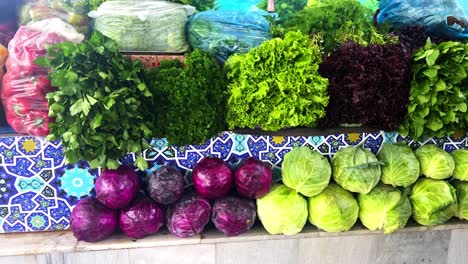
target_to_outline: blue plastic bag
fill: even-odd
[[[468,10],[464,10],[468,7],[468,0],[443,0],[445,1],[435,0],[381,0],[379,5],[380,11],[377,16],[377,23],[385,23],[389,22],[395,26],[403,27],[408,26],[421,26],[426,28],[428,33],[453,39],[468,38]]]
[[[191,17],[188,26],[188,36],[190,45],[195,49],[200,49],[214,55],[219,60],[224,62],[233,54],[241,54],[246,53],[251,49],[258,46],[265,41],[271,39],[270,32],[270,26],[265,17],[268,13],[262,12],[226,11],[220,11],[208,10],[210,11],[201,12]]]

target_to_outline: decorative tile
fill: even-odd
[[[44,231],[49,230],[61,230],[69,228],[69,222],[72,209],[80,199],[95,195],[94,182],[100,173],[99,169],[90,169],[89,164],[83,161],[65,166],[61,142],[48,142],[42,138],[23,136],[0,138],[0,233]],[[190,172],[199,160],[205,156],[212,155],[225,159],[234,169],[245,158],[252,156],[267,162],[273,166],[275,181],[282,179],[280,167],[285,155],[294,147],[306,146],[330,158],[340,149],[348,146],[361,145],[377,154],[383,143],[403,142],[415,149],[423,144],[436,144],[448,151],[468,147],[467,134],[460,133],[451,137],[431,138],[418,142],[393,132],[367,133],[354,133],[338,135],[301,137],[288,137],[245,135],[225,132],[201,145],[181,147],[169,147],[165,139],[150,139],[151,147],[144,152],[144,157],[148,160],[151,169],[146,172],[139,172],[143,185],[146,175],[160,166],[166,164],[178,167],[190,179]],[[121,163],[131,165],[137,156],[130,153],[121,159]]]

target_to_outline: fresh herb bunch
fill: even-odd
[[[306,0],[276,0],[275,3],[275,11],[278,15],[280,21],[287,21],[292,15],[300,10],[301,10],[306,6],[308,1]],[[269,0],[262,0],[258,6],[258,8],[259,8],[263,10],[267,10]]]
[[[404,122],[400,128],[400,133],[410,136],[416,140],[425,137],[430,137],[435,136],[440,137],[453,134],[456,130],[468,128],[468,107],[467,103],[468,89],[468,44],[457,42],[443,42],[439,44],[432,44],[429,40],[424,47],[414,54],[412,64],[412,77],[409,104],[406,117]]]
[[[38,64],[51,68],[50,78],[53,86],[58,87],[58,90],[47,95],[50,109],[49,115],[55,118],[55,123],[49,125],[50,131],[49,140],[61,139],[63,144],[67,162],[75,163],[81,160],[89,161],[92,168],[99,167],[113,169],[117,169],[119,165],[118,160],[128,153],[140,153],[144,148],[143,139],[152,137],[153,123],[152,95],[145,81],[148,74],[140,62],[126,59],[119,53],[117,43],[105,37],[98,33],[94,33],[91,39],[81,44],[63,43],[48,48],[48,58],[39,59]],[[137,168],[144,169],[148,166],[141,154],[136,161]]]
[[[391,131],[397,130],[404,118],[409,95],[410,73],[410,57],[401,46],[393,44],[385,45],[370,45],[364,47],[352,42],[347,42],[326,58],[319,72],[330,80],[329,90],[330,94],[330,102],[327,109],[327,117],[321,125],[326,128],[347,124],[357,124],[384,130]]]
[[[240,128],[255,128],[259,125],[262,129],[273,131],[283,128],[303,126],[308,127],[315,127],[320,119],[325,116],[325,109],[329,99],[327,90],[328,80],[318,74],[318,69],[322,59],[318,46],[312,43],[308,36],[298,32],[288,32],[284,39],[277,38],[263,43],[260,47],[252,49],[248,53],[241,55],[232,55],[225,64],[229,81],[229,92],[227,121],[229,129]]]
[[[184,64],[177,60],[165,60],[155,69],[153,86],[154,101],[154,109],[157,117],[155,123],[158,128],[157,137],[166,137],[170,145],[184,146],[184,145],[204,143],[209,139],[225,129],[226,103],[226,95],[227,83],[223,68],[218,64],[214,58],[199,50],[195,51],[187,56]]]
[[[324,40],[319,44],[328,55],[342,44],[348,41],[352,41],[360,45],[365,46],[371,44],[385,44],[389,42],[396,42],[396,40],[386,38],[383,34],[387,33],[385,27],[379,30],[373,26],[372,17],[372,11],[365,7],[358,0],[343,0],[339,1],[333,0],[325,0],[315,5],[309,6],[293,15],[285,24],[285,29],[294,31],[299,30],[303,33],[309,35],[319,35]]]
[[[88,0],[89,10],[97,10],[97,9],[102,3],[108,1],[106,0]]]
[[[206,11],[212,9],[217,9],[217,1],[215,0],[170,0],[168,1],[175,2],[190,5],[195,7],[197,11],[202,12],[202,11]]]

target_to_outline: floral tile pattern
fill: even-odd
[[[94,195],[94,183],[101,170],[90,168],[86,161],[77,164],[65,165],[62,149],[60,142],[48,142],[41,138],[22,136],[0,138],[0,233],[21,232],[27,232],[68,229],[72,208],[80,199]],[[189,173],[201,158],[207,155],[218,156],[235,166],[244,158],[253,156],[268,162],[274,166],[275,177],[280,177],[279,167],[286,153],[296,146],[307,146],[330,158],[341,148],[352,145],[361,145],[375,153],[379,151],[383,143],[403,142],[415,148],[428,143],[437,145],[450,152],[456,149],[468,148],[468,141],[466,133],[448,137],[427,139],[421,143],[393,132],[369,133],[356,133],[337,135],[301,137],[288,137],[243,135],[226,132],[202,145],[182,147],[184,148],[170,147],[165,139],[154,139],[151,143],[151,148],[145,151],[144,156],[150,163],[150,172],[163,164],[175,165]],[[120,161],[124,164],[132,164],[135,159],[135,154],[129,154]],[[142,172],[142,178],[147,173]]]

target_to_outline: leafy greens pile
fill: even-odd
[[[206,11],[212,9],[216,9],[217,7],[217,1],[215,0],[170,0],[168,1],[179,3],[190,5],[195,7],[197,11],[202,12],[202,11]]]
[[[262,129],[273,131],[281,128],[302,126],[309,127],[317,126],[319,119],[324,117],[329,98],[327,90],[328,80],[318,74],[319,63],[322,61],[318,46],[314,45],[307,36],[299,32],[290,32],[282,39],[277,38],[266,42],[242,55],[235,55],[229,58],[225,65],[229,81],[229,92],[227,121],[229,129],[238,128],[255,128],[259,125]]]
[[[36,62],[52,69],[50,77],[53,84],[58,90],[47,95],[50,108],[49,115],[55,118],[55,123],[49,125],[50,131],[49,140],[62,139],[66,160],[70,163],[75,163],[81,160],[87,160],[93,168],[99,167],[113,169],[117,169],[119,165],[118,160],[129,152],[140,153],[143,149],[143,139],[151,137],[154,129],[151,121],[154,119],[151,107],[151,94],[145,81],[147,74],[141,63],[124,58],[119,52],[117,43],[105,37],[96,32],[90,40],[81,44],[63,43],[48,48],[49,58],[41,58]],[[147,163],[140,154],[135,164],[141,169],[147,168]]]
[[[297,12],[301,10],[307,5],[308,1],[306,0],[276,0],[275,3],[275,11],[278,15],[279,19],[282,21],[287,21],[291,17],[293,16],[295,12]],[[257,7],[263,10],[267,10],[268,6],[268,0],[261,0],[260,4]]]
[[[166,137],[170,144],[176,144],[180,146],[197,143],[203,143],[208,139],[225,129],[226,99],[226,89],[227,85],[224,71],[214,58],[199,50],[196,50],[187,56],[185,61],[185,65],[178,60],[165,60],[155,69],[154,78],[155,79],[151,87],[154,98],[154,110],[156,114],[155,124],[158,128],[156,136],[161,137]]]
[[[294,31],[299,30],[303,33],[309,35],[316,35],[324,40],[320,44],[326,53],[330,53],[344,43],[348,41],[353,41],[364,46],[371,44],[384,44],[392,40],[379,33],[379,30],[374,27],[372,21],[372,11],[364,6],[356,0],[343,0],[339,1],[333,0],[324,0],[317,4],[309,6],[302,10],[295,13],[291,18],[286,21],[284,26],[287,31],[292,30]]]
[[[337,125],[352,124],[357,124],[390,131],[398,129],[405,116],[409,93],[410,61],[406,52],[398,45],[393,44],[385,45],[371,45],[364,47],[352,42],[344,44],[327,58],[321,66],[320,73],[330,80],[329,90],[330,96],[330,101],[327,111],[327,119],[322,123],[322,127],[333,127]]]
[[[433,44],[429,42],[413,56],[412,69],[412,77],[409,104],[406,117],[400,129],[401,133],[410,136],[415,139],[434,136],[441,137],[447,135],[453,134],[456,130],[468,127],[468,107],[467,103],[468,87],[468,44],[464,44],[459,42],[443,42],[439,44]]]

